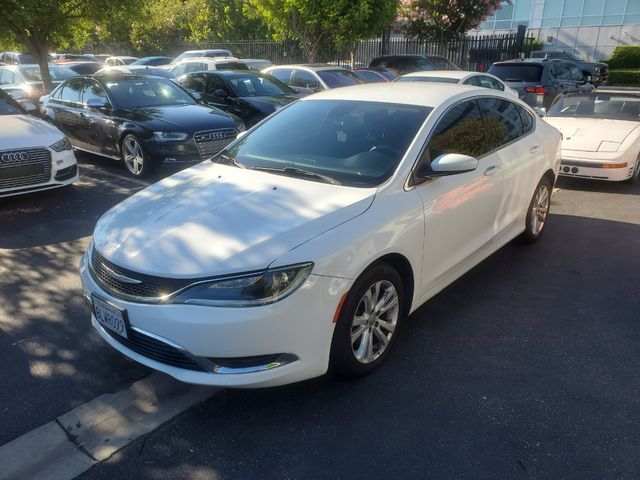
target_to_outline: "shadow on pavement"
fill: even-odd
[[[630,184],[623,182],[617,182],[603,181],[566,177],[559,177],[556,184],[557,187],[568,190],[575,190],[596,192],[603,193],[625,194],[632,195],[640,195],[640,181],[634,184]]]

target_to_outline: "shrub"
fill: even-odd
[[[620,46],[616,47],[610,59],[605,61],[611,69],[633,69],[640,68],[640,45],[634,45],[632,46]]]
[[[640,70],[610,70],[609,74],[608,85],[617,86],[615,85],[628,86],[640,86]]]

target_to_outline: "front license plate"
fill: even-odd
[[[94,312],[96,319],[99,323],[122,337],[127,338],[127,326],[125,318],[126,314],[126,310],[121,310],[100,299],[94,295],[92,298]]]

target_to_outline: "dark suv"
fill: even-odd
[[[560,50],[540,50],[538,51],[532,51],[530,57],[540,59],[540,58],[559,59],[570,61],[576,64],[581,70],[585,76],[587,81],[589,81],[596,86],[606,84],[608,80],[608,65],[605,63],[591,62],[585,61],[574,53]]]
[[[374,58],[369,64],[369,68],[389,68],[395,70],[401,75],[418,71],[447,70],[460,70],[460,68],[442,56],[434,55],[406,54],[396,54],[394,55],[387,55]]]
[[[500,78],[510,87],[516,90],[520,98],[532,107],[543,107],[548,109],[557,99],[565,93],[578,92],[591,92],[595,86],[587,82],[581,70],[571,61],[543,59],[539,60],[527,59],[525,60],[513,60],[494,63],[488,72]]]

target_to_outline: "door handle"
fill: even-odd
[[[533,154],[534,153],[541,147],[539,145],[535,145],[530,148],[529,153]]]
[[[490,176],[496,173],[500,168],[500,166],[498,165],[494,165],[487,168],[484,173],[485,176]]]

